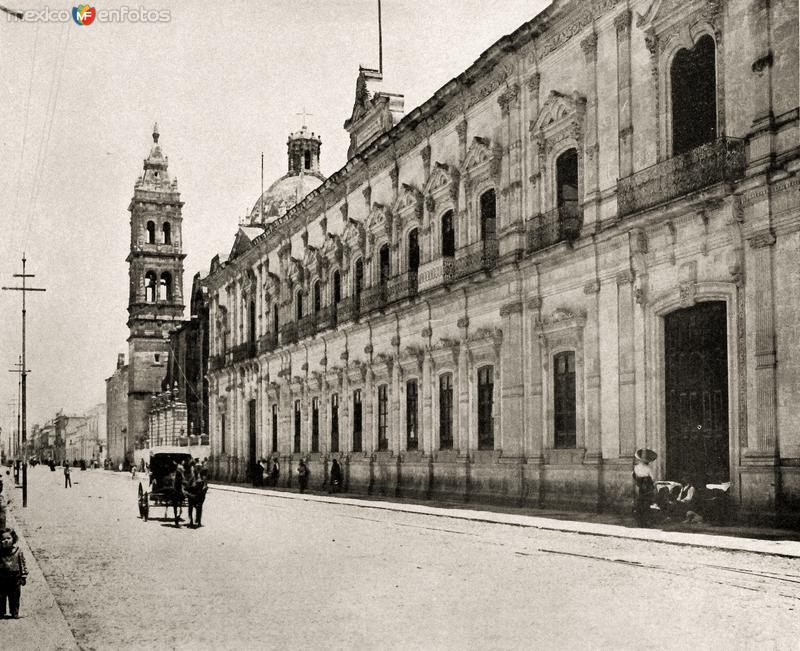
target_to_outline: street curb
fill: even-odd
[[[27,586],[23,589],[20,610],[23,616],[15,622],[21,625],[17,635],[12,636],[11,631],[4,636],[4,640],[13,644],[10,648],[20,651],[42,651],[46,649],[52,649],[56,651],[79,651],[80,647],[70,626],[44,575],[38,559],[30,547],[15,514],[9,510],[9,519],[13,524],[18,537],[18,543],[25,557],[28,574]],[[38,618],[26,614],[31,605],[37,603],[30,598],[26,599],[26,592],[32,592],[38,590],[44,593],[44,604],[48,617],[46,625]],[[47,632],[47,644],[42,640],[43,630]]]
[[[670,532],[626,527],[616,525],[559,520],[542,517],[462,509],[452,509],[395,502],[378,502],[367,499],[326,497],[322,495],[292,493],[280,491],[214,483],[209,483],[209,487],[217,490],[313,502],[351,506],[363,508],[428,515],[439,517],[506,525],[575,534],[617,538],[674,545],[731,551],[739,551],[788,558],[800,558],[800,542],[747,539],[701,533]]]

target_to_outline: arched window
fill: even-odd
[[[578,159],[576,149],[572,148],[567,150],[558,156],[556,163],[556,183],[557,207],[566,209],[571,215],[577,209],[578,201]]]
[[[418,235],[418,229],[415,228],[408,233],[408,270],[412,272],[416,273],[419,267],[420,261],[420,257]]]
[[[321,307],[321,291],[320,280],[315,280],[313,287],[313,313],[316,314],[320,311]]]
[[[303,318],[303,300],[302,291],[298,290],[296,294],[295,308],[296,310],[296,320],[300,321],[299,320]]]
[[[304,154],[304,166],[306,170],[310,170],[311,168],[311,152],[307,150]]]
[[[483,193],[480,198],[480,212],[481,240],[486,241],[495,239],[496,225],[496,198],[494,189],[490,189]]]
[[[158,290],[158,299],[161,301],[172,301],[172,278],[170,272],[163,272],[160,278]]]
[[[363,287],[364,279],[363,264],[363,260],[364,259],[360,258],[356,261],[355,266],[354,291],[356,297],[360,297]]]
[[[341,299],[341,275],[338,269],[333,274],[333,304],[335,305],[339,303]]]
[[[156,301],[157,283],[157,276],[155,272],[150,271],[145,274],[145,301],[151,303]]]
[[[148,221],[146,225],[147,235],[147,244],[154,244],[156,240],[155,239],[155,231],[156,229],[154,221]]]
[[[162,227],[163,235],[163,244],[171,244],[171,226],[169,222],[165,222]]]
[[[278,306],[277,302],[273,304],[272,317],[272,331],[273,337],[277,337],[279,326],[279,313]]]
[[[553,362],[554,368],[554,443],[556,448],[574,448],[576,444],[576,392],[575,353],[571,351],[555,354]]]
[[[390,274],[390,266],[389,247],[387,243],[381,247],[379,254],[379,263],[380,267],[379,272],[379,280],[382,285],[388,282]]]
[[[441,218],[441,248],[442,256],[447,257],[453,257],[455,254],[455,236],[453,218],[454,214],[452,210],[445,213]]]
[[[672,141],[673,155],[677,155],[714,140],[716,136],[716,122],[717,118],[716,95],[715,45],[711,36],[705,35],[699,39],[692,49],[682,49],[678,51],[672,63],[670,72],[672,115]]]

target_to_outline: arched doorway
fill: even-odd
[[[685,475],[691,475],[699,483],[717,483],[730,481],[729,452],[727,322],[726,303],[722,301],[709,301],[669,313],[664,318],[666,449],[666,479],[678,481]]]

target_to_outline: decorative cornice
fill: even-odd
[[[622,38],[630,36],[630,31],[632,12],[628,9],[625,10],[614,18],[614,23],[618,37]]]
[[[500,317],[503,318],[517,313],[521,313],[523,309],[523,305],[522,301],[515,301],[510,303],[504,304],[500,309]]]
[[[585,283],[583,290],[584,294],[587,295],[595,294],[599,293],[600,289],[600,284],[598,280],[594,279]]]
[[[595,59],[597,50],[597,34],[593,32],[592,34],[581,40],[580,45],[585,57],[589,61]]]
[[[774,245],[776,241],[776,237],[772,231],[768,229],[755,234],[749,241],[751,248],[755,249],[762,248]]]
[[[634,273],[629,269],[621,271],[616,274],[616,282],[618,286],[633,283],[634,279]]]
[[[537,311],[541,309],[542,303],[542,299],[539,297],[535,297],[528,299],[527,304],[528,309],[531,310]]]

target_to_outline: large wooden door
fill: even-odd
[[[665,317],[666,438],[666,479],[680,481],[683,475],[689,474],[699,482],[715,483],[729,480],[728,376],[726,304],[722,302],[704,302],[693,307],[675,311]]]
[[[256,433],[257,427],[256,416],[257,412],[255,399],[248,400],[248,477],[254,484],[257,478],[256,469]]]

